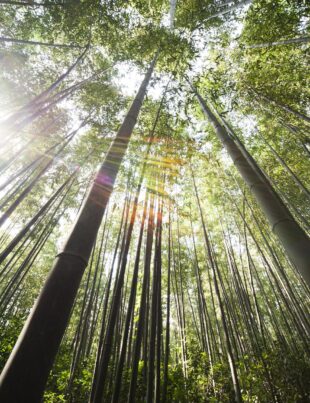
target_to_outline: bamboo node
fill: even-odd
[[[56,258],[58,258],[62,256],[71,256],[76,257],[81,260],[82,260],[86,267],[88,264],[88,259],[86,259],[81,255],[74,252],[68,251],[64,251],[59,253],[56,255]]]

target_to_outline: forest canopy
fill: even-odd
[[[309,294],[310,280],[310,122],[309,81],[310,5],[305,1],[283,0],[8,0],[0,2],[0,364],[0,402],[10,403],[194,402],[306,402],[310,400]]]

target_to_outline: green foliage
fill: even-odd
[[[161,300],[162,329],[160,375],[163,384],[167,306],[168,265],[171,271],[170,310],[170,349],[167,385],[167,402],[231,402],[235,399],[221,314],[199,209],[193,185],[195,180],[214,260],[218,266],[220,290],[244,402],[305,402],[309,400],[310,363],[305,353],[306,316],[309,305],[308,292],[269,228],[264,217],[203,114],[185,79],[189,78],[207,100],[227,121],[266,174],[305,231],[309,228],[310,215],[309,198],[270,150],[269,143],[305,185],[309,187],[309,124],[297,114],[309,115],[309,92],[306,57],[309,49],[308,43],[273,46],[268,43],[309,35],[307,23],[309,7],[305,2],[282,0],[254,1],[240,20],[243,8],[224,13],[239,2],[186,0],[177,2],[174,30],[167,27],[169,1],[126,1],[68,0],[57,6],[47,7],[0,5],[1,36],[85,47],[90,44],[85,57],[49,96],[48,100],[74,86],[74,91],[18,131],[2,126],[0,169],[13,159],[3,173],[3,181],[65,139],[69,132],[83,125],[0,231],[1,253],[78,165],[77,178],[59,207],[51,209],[0,265],[1,313],[0,368],[4,365],[52,265],[54,257],[68,233],[93,177],[132,102],[132,97],[123,88],[131,80],[139,82],[155,54],[159,51],[157,65],[123,164],[87,270],[82,280],[70,321],[46,388],[44,401],[48,403],[72,402],[83,403],[88,400],[91,388],[109,272],[114,266],[108,308],[114,291],[121,252],[132,207],[130,203],[139,182],[143,164],[147,162],[127,264],[117,329],[109,371],[109,384],[104,393],[106,402],[111,399],[118,355],[121,343],[145,194],[155,196],[155,210],[163,202],[163,222]],[[1,42],[1,111],[4,118],[14,113],[55,82],[76,60],[83,50],[75,47],[63,48]],[[127,401],[131,376],[132,352],[139,312],[143,273],[146,228],[144,230],[134,313],[132,317],[131,354],[124,365],[120,401]],[[14,201],[21,185],[24,189],[37,172],[37,168],[17,177],[0,194],[1,204],[9,193]],[[147,363],[140,356],[136,402],[145,402]],[[46,227],[51,231],[41,249],[36,245]],[[212,360],[202,342],[203,337],[211,339]],[[158,119],[148,158],[146,152],[154,123]],[[106,230],[102,251],[99,245],[104,226]],[[137,79],[130,74],[137,67]],[[185,329],[180,329],[183,314]],[[250,47],[265,43],[263,48]],[[1,206],[4,213],[9,203]]]

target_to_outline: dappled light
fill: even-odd
[[[0,1],[0,366],[0,402],[9,403],[196,402],[246,402],[277,403],[310,401],[309,293],[310,281],[310,117],[308,59],[310,38],[309,27],[310,8],[307,2],[283,0],[114,0],[10,0]]]

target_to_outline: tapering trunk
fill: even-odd
[[[155,64],[157,57],[155,57],[151,64],[129,111],[115,138],[99,171],[79,216],[61,253],[58,254],[57,259],[49,277],[32,311],[5,367],[1,375],[0,398],[4,401],[18,402],[18,400],[39,401],[42,396],[47,378],[69,319],[72,306],[83,274],[86,266],[104,213],[115,182],[118,171],[124,156],[142,104]]]
[[[251,87],[250,89],[257,97],[262,99],[282,110],[291,114],[298,118],[307,122],[310,123],[310,117],[308,116],[304,113],[297,111],[293,108],[287,105],[281,103],[273,99],[268,96],[261,93]]]
[[[144,226],[145,219],[146,215],[146,210],[148,201],[146,197],[144,207],[143,214],[141,223],[136,256],[133,275],[132,280],[130,295],[127,309],[126,320],[124,326],[124,331],[120,355],[118,361],[115,380],[114,387],[114,391],[112,401],[113,403],[117,403],[119,400],[119,394],[120,396],[122,382],[121,381],[123,369],[125,361],[128,339],[130,324],[132,318],[135,299],[136,295],[136,291],[138,279],[138,272],[140,261],[140,257]]]
[[[305,185],[292,170],[286,163],[284,160],[272,145],[261,135],[260,137],[261,137],[276,159],[292,178],[301,191],[304,192],[308,199],[309,201],[310,199],[310,192],[306,186]]]
[[[138,368],[140,356],[143,334],[146,330],[145,319],[147,312],[146,304],[149,284],[150,282],[150,270],[152,251],[154,231],[154,199],[152,194],[150,200],[148,223],[147,232],[146,246],[143,279],[142,288],[140,300],[139,317],[135,337],[135,342],[133,356],[132,370],[129,393],[128,398],[128,403],[134,403],[136,398],[136,393],[138,373]]]
[[[46,2],[42,2],[42,3],[30,1],[29,2],[23,1],[5,0],[1,0],[0,3],[1,4],[8,5],[12,5],[30,7],[63,7],[66,5],[65,4],[58,2],[59,3]]]
[[[231,342],[231,338],[228,327],[227,316],[224,307],[222,299],[218,282],[218,278],[220,275],[218,266],[214,255],[204,219],[200,201],[197,188],[194,177],[193,173],[192,171],[192,176],[194,187],[196,197],[202,225],[207,254],[210,266],[212,270],[213,280],[216,294],[220,310],[223,329],[225,337],[228,360],[235,394],[235,399],[237,403],[241,403],[243,401],[238,377],[237,372],[236,365],[233,353]]]
[[[201,28],[206,22],[212,19],[223,16],[232,12],[240,8],[241,7],[252,3],[252,0],[244,0],[226,9],[213,14],[208,17],[196,26],[195,29]],[[225,4],[228,5],[229,3]]]
[[[19,44],[32,45],[37,45],[51,47],[63,48],[72,49],[83,49],[83,46],[82,46],[75,44],[63,44],[51,43],[35,41],[18,39],[11,38],[5,37],[0,37],[0,42],[6,42]]]
[[[162,403],[166,403],[167,399],[168,374],[168,366],[170,354],[170,295],[171,269],[171,213],[169,207],[169,212],[168,235],[168,257],[167,280],[167,294],[166,298],[167,302],[166,315],[166,328],[165,345],[165,349],[164,370],[163,382]]]
[[[68,68],[66,72],[62,74],[45,90],[36,96],[29,102],[23,106],[17,111],[11,115],[2,123],[6,128],[11,126],[19,128],[19,127],[23,127],[25,122],[17,123],[21,118],[25,118],[29,115],[32,116],[26,119],[27,123],[32,121],[34,117],[38,114],[38,112],[44,103],[45,102],[49,101],[48,97],[63,81],[75,68],[82,60],[90,46],[86,46],[84,50],[72,65]],[[81,124],[84,125],[86,120]],[[56,93],[51,99],[56,95]]]
[[[252,160],[247,159],[224,127],[221,125],[216,117],[196,90],[192,87],[206,116],[212,124],[218,137],[221,141],[232,159],[244,180],[250,188],[258,203],[268,219],[273,231],[278,237],[285,249],[292,262],[299,271],[309,286],[310,284],[310,240],[286,207],[280,200],[275,191],[264,177],[256,170]]]
[[[148,360],[147,382],[147,386],[146,401],[150,403],[154,401],[156,385],[155,380],[156,343],[160,343],[157,337],[158,336],[157,332],[159,324],[158,320],[159,316],[158,307],[159,309],[160,283],[161,279],[160,278],[161,264],[160,260],[161,246],[161,207],[158,202],[157,209],[156,236],[154,262],[152,284],[151,300],[150,321],[150,330],[149,347],[148,351],[149,355]],[[159,393],[158,389],[156,393]]]
[[[283,40],[270,42],[257,44],[247,45],[244,46],[245,49],[266,48],[279,46],[303,43],[307,43],[310,42],[310,37],[306,36],[304,37],[294,38]]]
[[[0,217],[0,226],[4,224],[4,223],[16,209],[23,201],[26,197],[33,189],[36,184],[45,173],[46,173],[53,163],[56,157],[58,157],[64,149],[69,143],[73,139],[72,135],[61,147],[53,156],[48,156],[43,159],[43,166],[35,176],[30,181],[27,185],[16,198],[8,207]],[[4,200],[0,206],[1,210],[10,200],[11,196]],[[18,189],[22,184],[21,182],[18,186]]]
[[[3,261],[26,234],[29,230],[37,221],[49,208],[52,204],[59,196],[64,189],[76,174],[76,170],[64,183],[48,200],[41,208],[37,213],[21,230],[6,247],[0,254],[0,265]]]

